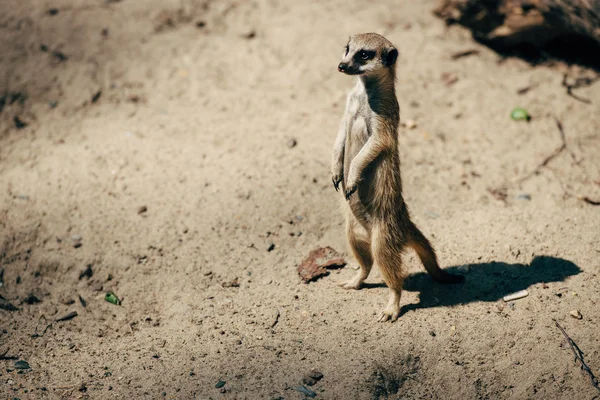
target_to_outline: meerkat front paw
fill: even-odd
[[[343,178],[343,174],[341,173],[337,174],[333,174],[332,179],[333,185],[336,191],[339,191],[339,184],[342,182]]]
[[[357,190],[358,186],[359,185],[355,184],[353,185],[349,185],[345,192],[345,196],[346,200],[349,200],[351,195]]]

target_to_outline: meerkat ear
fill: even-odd
[[[384,65],[389,66],[390,66],[394,65],[396,61],[398,56],[398,52],[397,49],[393,48],[385,51],[383,55],[383,61]]]

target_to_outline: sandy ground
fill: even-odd
[[[558,320],[581,348],[592,371],[600,376],[600,209],[576,198],[580,195],[600,200],[600,84],[576,90],[590,105],[569,97],[561,84],[563,73],[578,77],[592,72],[559,64],[534,67],[519,59],[505,59],[476,43],[462,27],[448,27],[431,15],[434,1],[318,1],[3,0],[0,11],[0,94],[10,95],[0,115],[0,269],[5,270],[0,294],[19,311],[0,310],[0,354],[16,357],[0,361],[1,398],[184,399],[302,399],[306,395],[296,390],[313,368],[325,375],[311,390],[323,399],[425,398],[430,399],[594,399],[600,394],[580,370],[552,319]],[[404,259],[410,273],[403,296],[403,315],[396,323],[376,323],[376,314],[384,305],[388,294],[376,270],[364,290],[347,292],[336,285],[356,272],[346,246],[339,197],[330,183],[330,153],[351,79],[335,69],[349,34],[374,30],[386,36],[400,48],[398,91],[402,120],[413,120],[417,127],[399,131],[405,195],[415,221],[434,244],[444,267],[468,275],[465,285],[447,287],[433,283],[411,252]],[[295,269],[310,250],[329,245],[347,255],[350,265],[308,285],[301,282]],[[532,173],[562,143],[554,116],[563,123],[568,148]],[[528,124],[508,118],[514,106],[524,106],[534,118]],[[507,304],[501,297],[525,288],[530,296]],[[103,299],[110,290],[123,300],[119,307]],[[480,53],[454,60],[452,53],[471,49]],[[17,360],[28,361],[30,370],[14,369]],[[75,311],[78,316],[66,321],[55,321]],[[579,309],[581,321],[568,314]],[[16,128],[15,117],[28,126]],[[91,265],[91,276],[80,276]]]

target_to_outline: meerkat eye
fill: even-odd
[[[369,58],[369,54],[365,51],[361,51],[359,54],[360,59],[364,60],[368,60]]]
[[[349,46],[348,44],[345,48],[345,55],[348,55],[349,50]]]

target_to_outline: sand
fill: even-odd
[[[431,399],[591,399],[599,395],[575,360],[553,319],[561,324],[581,348],[592,371],[600,376],[599,296],[600,284],[600,208],[578,199],[578,195],[600,200],[600,84],[575,90],[589,105],[569,96],[561,85],[563,76],[589,76],[593,72],[559,63],[533,66],[520,59],[506,59],[474,41],[463,27],[447,27],[431,14],[435,1],[266,1],[4,0],[0,6],[0,93],[16,94],[0,113],[0,269],[5,270],[0,294],[19,311],[0,310],[0,352],[16,358],[0,361],[1,398],[40,399],[82,398],[101,399],[302,399],[306,395],[296,390],[313,368],[324,375],[314,386],[305,386],[324,399],[426,398]],[[412,120],[416,127],[399,131],[405,197],[416,223],[435,245],[443,267],[467,276],[465,285],[441,286],[429,279],[412,251],[403,260],[409,273],[402,299],[402,315],[396,323],[376,323],[388,297],[379,272],[374,270],[364,290],[347,292],[336,285],[356,272],[345,241],[343,218],[330,176],[330,153],[352,79],[335,71],[348,35],[369,30],[382,33],[400,48],[397,89],[403,121]],[[295,269],[312,249],[327,245],[345,254],[349,265],[309,284],[302,283]],[[533,117],[529,123],[509,119],[515,106],[524,107]],[[539,167],[563,143],[554,118],[563,124],[567,148]],[[525,289],[529,296],[506,304],[501,297]],[[104,300],[107,290],[115,293],[123,302],[117,306]],[[479,53],[453,60],[452,54],[472,49]],[[27,360],[30,370],[14,369],[15,361]],[[56,322],[73,311],[77,317]],[[14,118],[28,125],[17,129]],[[569,316],[578,309],[583,319]]]

